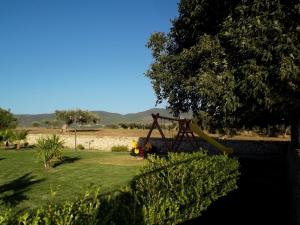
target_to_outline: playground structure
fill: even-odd
[[[197,134],[199,138],[203,139],[214,147],[220,152],[228,155],[233,153],[233,149],[225,146],[221,144],[203,132],[200,128],[195,122],[190,119],[173,118],[161,116],[157,113],[158,114],[152,114],[153,122],[151,127],[145,140],[144,145],[145,146],[148,144],[153,130],[157,128],[162,138],[163,146],[167,151],[171,151],[176,152],[178,151],[181,144],[185,136],[194,149],[199,149],[200,147],[194,134]],[[172,122],[173,125],[174,121],[177,125],[178,130],[175,139],[173,135],[168,139],[163,131],[165,125],[165,121]],[[169,124],[169,132],[171,130]]]

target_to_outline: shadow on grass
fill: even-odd
[[[31,175],[31,173],[26,173],[26,174],[8,183],[1,185],[0,186],[0,204],[2,203],[6,205],[9,205],[14,206],[18,204],[20,202],[28,199],[26,195],[26,191],[28,191],[32,185],[42,182],[45,179],[35,179],[35,176]]]
[[[0,161],[6,159],[4,158],[0,158]]]
[[[61,159],[63,160],[54,163],[53,168],[55,168],[63,164],[66,164],[73,163],[81,159],[80,157],[68,157],[66,156]]]

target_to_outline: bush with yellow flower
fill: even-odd
[[[138,145],[137,141],[133,140],[132,139],[131,145],[132,149],[131,151],[131,155],[134,156],[145,157],[145,155],[151,151],[152,147],[153,146],[149,143],[148,143],[143,147]]]

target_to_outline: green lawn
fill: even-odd
[[[78,151],[76,152],[67,150],[63,153],[66,158],[63,164],[57,164],[54,168],[48,169],[44,169],[42,163],[38,161],[35,150],[23,150],[19,151],[11,150],[0,150],[0,206],[4,203],[9,204],[18,208],[34,208],[41,205],[46,204],[50,201],[57,201],[72,200],[82,195],[92,186],[101,186],[102,193],[111,191],[121,186],[126,185],[137,172],[143,161],[130,157],[128,153],[112,153]]]

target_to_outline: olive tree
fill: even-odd
[[[96,122],[100,121],[100,117],[96,114],[92,112],[78,109],[79,110],[56,110],[55,112],[56,118],[58,121],[62,121],[64,122],[66,127],[71,126],[69,125],[74,124],[75,128],[75,148],[76,150],[77,142],[77,127],[78,123],[79,125],[91,123],[98,123]]]

